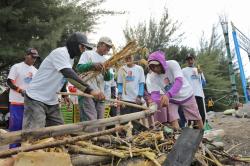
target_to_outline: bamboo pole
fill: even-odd
[[[89,121],[86,121],[78,123],[72,124],[53,126],[38,129],[22,130],[13,132],[9,132],[4,134],[0,134],[0,145],[4,145],[16,142],[20,142],[32,139],[38,139],[52,137],[57,136],[61,136],[66,134],[70,134],[78,132],[80,132],[86,129],[86,127],[90,127],[88,129],[92,128],[96,128],[101,126],[103,127],[118,124],[125,123],[134,120],[147,117],[154,113],[156,111],[152,110],[144,110],[146,111],[142,111],[134,113],[123,115],[118,116],[105,119],[101,119]]]
[[[15,148],[6,150],[0,151],[0,158],[5,157],[7,157],[16,154],[20,152],[25,152],[32,151],[45,148],[53,147],[66,144],[71,144],[80,141],[104,135],[107,135],[117,131],[127,130],[125,129],[129,126],[124,125],[126,126],[121,126],[111,129],[106,130],[104,131],[96,132],[80,136],[70,138],[66,138],[62,140],[57,140],[53,142],[49,142],[40,144],[32,145],[31,146]]]
[[[140,105],[127,102],[119,100],[111,99],[105,99],[106,101],[119,103],[122,104],[136,108],[138,108],[144,110],[149,110],[150,108]],[[59,92],[57,93],[63,95],[67,95],[82,96],[92,98],[93,98],[95,97],[89,94],[84,93],[80,93],[64,92]]]

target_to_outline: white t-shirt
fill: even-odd
[[[194,92],[194,96],[199,96],[203,98],[204,98],[204,94],[202,84],[202,79],[205,79],[203,73],[199,74],[197,68],[195,67],[186,67],[182,69],[184,77],[188,80],[189,83],[192,87]]]
[[[30,66],[23,62],[16,64],[11,67],[8,77],[8,79],[14,80],[15,81],[15,85],[20,88],[24,90],[26,90],[31,81],[35,74],[36,74],[37,70],[34,66]],[[9,101],[11,102],[20,103],[24,103],[24,99],[21,94],[11,89],[10,88]]]
[[[174,83],[174,82],[177,77],[181,77],[183,81],[183,84],[180,90],[177,94],[177,95],[172,98],[174,100],[178,101],[182,101],[192,96],[193,95],[193,91],[191,86],[188,82],[183,75],[182,71],[178,63],[179,62],[177,62],[173,60],[168,60],[170,61],[166,61],[168,67],[166,73],[164,74],[157,74],[153,72],[149,73],[147,76],[147,88],[150,94],[153,91],[160,91],[161,93],[163,92],[164,94],[171,88]]]
[[[109,81],[105,81],[104,92],[104,96],[105,94],[106,99],[111,99],[111,87],[116,87],[116,83],[114,79],[113,77],[113,79]]]
[[[141,66],[135,65],[132,67],[131,68],[126,65],[122,67],[121,67],[118,72],[117,83],[123,83],[123,87],[122,100],[133,102],[135,102],[138,95],[139,89],[139,83],[145,83],[145,79],[144,72],[143,68]]]
[[[104,63],[106,61],[105,57],[100,55],[95,51],[87,51],[83,52],[78,63],[79,64],[85,64],[90,62],[95,63]],[[101,90],[99,91],[104,92],[104,76],[101,74],[100,74],[95,77],[87,81],[87,84],[94,90]],[[85,78],[81,78],[83,79],[83,81],[89,77],[87,76]]]
[[[53,105],[58,104],[58,97],[56,93],[60,91],[66,81],[66,79],[65,79],[60,71],[61,70],[65,68],[72,68],[75,59],[71,59],[67,49],[66,47],[61,47],[54,50],[44,59],[30,85],[26,92],[28,96],[35,100],[41,101],[42,102],[48,105]]]

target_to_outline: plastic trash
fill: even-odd
[[[207,112],[207,119],[210,119],[214,117],[215,116],[215,112],[214,111],[211,111]]]
[[[173,129],[166,126],[163,128],[163,131],[168,134],[172,134],[173,133]]]
[[[208,130],[204,132],[203,138],[205,138],[210,141],[216,140],[220,139],[225,136],[225,131],[222,129],[216,129],[218,130],[213,129],[212,130]]]
[[[234,109],[228,109],[223,112],[225,116],[226,115],[231,115],[235,114],[236,110]]]

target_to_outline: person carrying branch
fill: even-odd
[[[148,76],[149,81],[151,84],[151,100],[154,102],[160,101],[160,107],[168,107],[168,120],[175,129],[179,129],[178,119],[179,119],[178,109],[181,105],[183,107],[183,111],[186,119],[195,121],[196,125],[201,129],[203,128],[203,125],[195,99],[191,85],[188,82],[183,75],[182,71],[178,62],[173,60],[165,61],[165,52],[157,51],[150,54],[148,60],[149,68],[153,71]],[[161,96],[161,90],[164,93]]]
[[[78,72],[82,73],[83,72],[93,71],[100,72],[104,70],[104,63],[106,60],[104,56],[105,55],[109,52],[113,45],[111,39],[107,37],[101,37],[98,42],[96,51],[87,51],[82,54],[78,63],[77,68]],[[85,117],[82,119],[85,121],[91,120],[100,119],[104,118],[105,105],[104,101],[100,101],[90,98],[85,97],[81,97],[79,100],[79,104],[81,117]],[[104,93],[104,81],[109,81],[111,80],[113,76],[111,72],[107,69],[108,70],[103,73],[99,74],[95,77],[92,78],[87,81],[87,83],[92,89],[102,91],[100,92]],[[96,130],[92,130],[90,131],[94,131]]]
[[[95,91],[81,80],[81,79],[72,68],[74,62],[74,58],[80,56],[82,52],[84,52],[86,48],[90,48],[90,46],[85,35],[79,32],[75,32],[68,38],[66,42],[66,46],[57,48],[55,49],[44,59],[32,81],[26,91],[26,94],[24,98],[24,110],[23,125],[23,129],[27,129],[38,128],[56,125],[60,125],[64,123],[64,122],[59,110],[59,104],[57,92],[62,91],[66,92],[67,77],[81,84],[85,88],[84,92],[92,95],[96,98],[100,100],[105,98],[103,93],[99,91]],[[69,99],[68,96],[63,96],[64,100],[69,103]]]

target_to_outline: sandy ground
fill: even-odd
[[[227,151],[230,150],[229,153],[232,154],[239,154],[243,156],[250,156],[250,119],[248,118],[239,118],[229,115],[225,115],[221,112],[219,112],[214,114],[214,117],[209,118],[209,123],[213,128],[214,129],[222,129],[225,131],[225,135],[222,139],[222,141],[225,145],[224,149]]]

